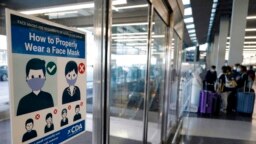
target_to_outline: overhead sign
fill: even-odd
[[[194,50],[192,51],[186,51],[185,54],[185,58],[186,62],[194,62],[195,56],[195,51]]]
[[[65,142],[82,133],[85,132],[86,104],[85,98],[86,94],[86,47],[85,34],[73,29],[44,20],[36,17],[23,15],[7,9],[6,14],[7,37],[9,53],[10,95],[12,134],[12,139],[14,144],[29,143],[36,144],[59,143]]]

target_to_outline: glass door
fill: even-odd
[[[148,142],[152,143],[153,144],[159,144],[161,141],[162,130],[163,118],[162,116],[163,112],[163,102],[165,95],[165,86],[166,76],[165,78],[166,67],[165,62],[166,64],[166,55],[167,49],[166,44],[167,44],[166,40],[167,28],[166,24],[162,21],[161,17],[158,15],[156,11],[154,11],[153,20],[153,29],[151,35],[151,42],[150,49],[151,53],[150,58],[150,64],[149,69],[150,73],[149,78],[149,83],[148,104]]]
[[[148,34],[148,10],[149,6],[147,0],[134,1],[132,0],[127,0],[127,3],[121,6],[112,6],[112,34],[110,52],[110,76],[109,105],[110,110],[109,111],[110,131],[109,144],[135,143],[142,143],[143,139],[144,125],[143,118],[145,97],[145,86],[147,66]]]

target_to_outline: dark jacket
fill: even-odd
[[[208,70],[205,77],[205,82],[210,84],[214,84],[215,83],[217,79],[217,75],[216,71],[212,72],[213,71]]]

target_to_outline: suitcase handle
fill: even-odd
[[[245,80],[244,85],[244,92],[246,92],[246,86],[247,82]],[[251,92],[251,88],[247,88],[249,89],[248,92],[250,93]]]

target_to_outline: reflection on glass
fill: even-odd
[[[111,48],[111,69],[110,96],[110,135],[113,136],[129,139],[138,141],[142,141],[143,131],[143,116],[145,93],[146,68],[147,64],[147,42],[148,24],[147,20],[148,6],[146,0],[141,0],[135,2],[131,0],[127,0],[127,4],[121,7],[115,6],[118,10],[113,9],[112,41]],[[110,138],[110,143],[118,143],[111,136]],[[134,8],[135,5],[141,5],[144,7]]]
[[[151,55],[150,70],[150,84],[149,88],[150,90],[149,97],[149,101],[148,106],[149,104],[148,125],[148,142],[150,142],[154,144],[159,144],[161,141],[161,129],[162,121],[161,112],[162,114],[161,108],[163,104],[164,93],[165,83],[165,64],[166,50],[165,43],[166,45],[166,40],[165,36],[167,31],[167,27],[156,12],[154,13],[154,17],[153,19],[155,23],[153,26],[152,37]]]
[[[168,132],[176,125],[177,119],[177,107],[178,89],[178,80],[179,82],[178,73],[178,64],[177,62],[179,49],[178,48],[178,37],[176,32],[174,30],[173,32],[173,37],[171,43],[171,65],[169,73],[170,75],[169,84],[170,88],[169,93],[169,102],[168,113],[168,117],[167,128]]]

